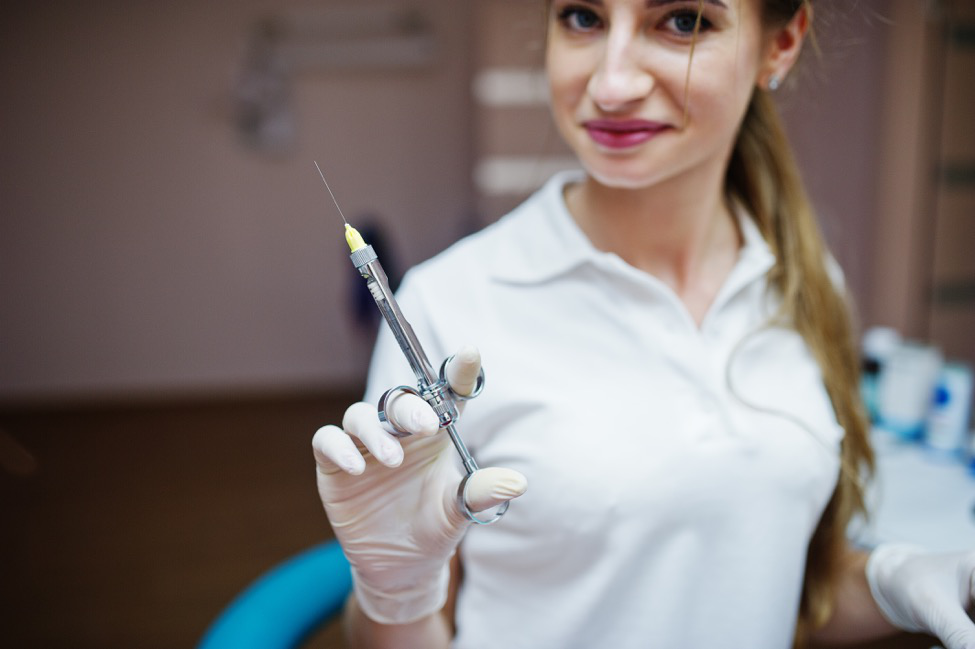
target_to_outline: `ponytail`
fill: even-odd
[[[864,510],[863,477],[873,470],[873,457],[868,438],[868,427],[859,396],[859,369],[849,306],[827,267],[829,256],[774,105],[767,92],[755,91],[743,122],[727,173],[726,185],[729,197],[749,210],[777,260],[770,274],[770,284],[783,298],[777,320],[794,328],[803,337],[819,366],[838,421],[845,431],[841,446],[841,470],[838,483],[809,544],[795,646],[801,646],[811,630],[821,627],[832,615],[841,564],[846,548],[846,529],[853,515]]]

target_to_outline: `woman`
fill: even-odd
[[[389,334],[379,336],[366,402],[349,407],[341,429],[327,425],[314,436],[320,494],[333,527],[353,567],[356,592],[346,616],[354,647],[784,647],[807,640],[848,641],[893,634],[896,627],[939,633],[949,649],[975,645],[975,630],[967,616],[974,562],[971,556],[930,556],[899,546],[881,547],[868,557],[847,547],[843,529],[862,502],[861,476],[872,461],[857,399],[855,353],[845,307],[768,96],[797,61],[813,13],[802,0],[551,0],[548,9],[547,67],[554,121],[586,172],[558,175],[516,211],[408,274],[399,300],[432,357],[458,349],[447,375],[457,393],[469,393],[481,361],[473,339],[488,361],[490,388],[467,408],[459,428],[483,467],[472,480],[466,502],[477,512],[522,495],[497,525],[472,528],[455,501],[461,475],[454,454],[428,406],[410,394],[397,397],[390,408],[394,423],[414,436],[400,440],[382,431],[371,403],[387,387],[410,382],[411,374]]]

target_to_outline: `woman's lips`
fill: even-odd
[[[624,149],[633,147],[648,141],[658,134],[669,128],[667,124],[645,120],[588,120],[582,124],[594,142],[602,146],[613,149]]]

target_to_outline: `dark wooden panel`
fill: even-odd
[[[310,439],[319,424],[338,421],[346,405],[360,392],[340,395],[197,404],[0,411],[0,480],[0,577],[0,610],[4,610],[4,645],[19,647],[70,647],[80,649],[131,647],[168,649],[194,646],[210,621],[234,595],[273,564],[331,535],[315,491]],[[318,632],[308,644],[319,649],[343,649],[341,626],[335,622]],[[861,649],[929,649],[931,640],[907,637],[868,645]],[[29,453],[29,458],[10,446],[14,442]]]
[[[318,424],[337,421],[352,396],[322,397],[208,405],[127,407],[0,413],[1,430],[28,451],[34,460],[13,465],[14,471],[0,471],[0,510],[5,515],[0,531],[0,606],[4,612],[4,646],[93,648],[118,647],[172,648],[193,646],[211,620],[238,591],[276,562],[332,535],[316,495],[310,440]]]

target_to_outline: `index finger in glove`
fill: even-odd
[[[359,450],[352,439],[341,429],[333,425],[328,425],[320,428],[315,434],[312,441],[314,454],[319,471],[324,474],[333,474],[340,470],[352,475],[359,475],[365,470],[365,462]]]
[[[376,407],[363,401],[350,406],[346,411],[343,420],[343,429],[333,425],[322,426],[315,434],[312,442],[316,461],[321,472],[330,474],[340,470],[352,475],[361,475],[366,467],[366,460],[360,447],[355,442],[353,438],[358,439],[363,447],[382,464],[391,467],[397,467],[403,460],[403,451],[398,441],[383,429],[379,421]],[[410,409],[408,400],[405,407],[401,404],[396,410],[407,430],[414,426],[416,421],[426,422],[421,413],[416,415],[417,408]],[[416,398],[429,413],[428,418],[432,418],[436,427],[436,417],[422,399]]]
[[[452,391],[461,396],[468,396],[472,394],[477,384],[481,369],[481,357],[478,349],[472,345],[464,345],[448,362],[445,369],[445,375]]]
[[[388,432],[380,422],[376,406],[361,401],[347,409],[343,421],[343,426],[346,432],[359,439],[366,448],[382,463],[390,467],[397,467],[403,461],[403,450],[399,440]],[[430,436],[437,432],[440,426],[438,417],[429,404],[416,394],[404,391],[395,391],[386,404],[386,416],[395,429],[419,436]]]
[[[403,451],[398,441],[383,428],[379,420],[377,410],[374,405],[364,402],[358,402],[347,409],[343,418],[343,429],[350,435],[358,439],[373,456],[381,463],[389,467],[399,466],[403,459]]]

